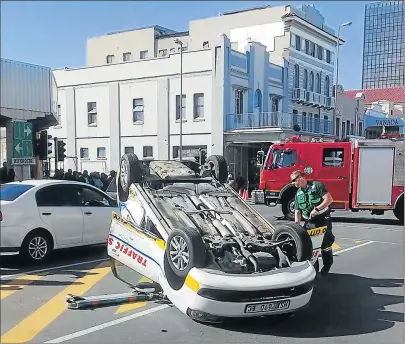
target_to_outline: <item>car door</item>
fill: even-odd
[[[81,208],[76,206],[73,191],[70,185],[61,185],[52,185],[41,188],[36,193],[36,199],[39,215],[45,226],[53,232],[58,247],[66,247],[73,245],[81,244],[83,239],[83,216]]]
[[[83,216],[84,231],[83,232],[83,243],[89,243],[107,242],[108,235],[112,218],[112,211],[118,212],[117,202],[102,192],[92,187],[77,185],[75,187],[79,198],[80,206]]]

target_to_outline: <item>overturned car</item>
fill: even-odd
[[[228,173],[226,162],[222,156],[210,156],[199,172],[191,169],[179,161],[160,161],[140,162],[134,154],[125,154],[121,160],[117,180],[117,195],[121,214],[113,214],[108,243],[108,253],[111,258],[113,271],[116,277],[133,286],[130,275],[133,270],[159,284],[165,296],[180,310],[195,320],[205,322],[220,322],[229,318],[261,316],[272,314],[290,314],[308,304],[311,298],[321,245],[326,227],[317,228],[307,231],[297,224],[286,224],[276,228],[245,201],[226,182]]]

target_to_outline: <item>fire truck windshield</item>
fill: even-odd
[[[270,169],[274,169],[294,166],[296,162],[296,151],[294,150],[288,149],[282,150],[278,149],[274,149],[273,151],[271,164],[269,167]]]

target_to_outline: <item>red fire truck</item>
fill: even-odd
[[[290,182],[290,174],[295,170],[304,171],[308,176],[308,180],[315,180],[323,182],[335,201],[330,207],[334,210],[350,210],[354,212],[361,210],[368,210],[377,215],[381,215],[388,210],[393,210],[395,216],[402,222],[404,218],[404,161],[403,154],[404,142],[384,139],[346,141],[347,142],[323,142],[319,140],[308,142],[301,141],[300,137],[293,137],[283,143],[273,144],[268,151],[261,169],[259,190],[252,191],[252,199],[254,203],[262,203],[272,206],[281,204],[283,215],[290,220],[294,220],[294,200],[297,189]]]

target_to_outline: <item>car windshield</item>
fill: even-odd
[[[33,185],[21,184],[3,184],[5,185],[1,185],[0,194],[0,200],[7,201],[13,201],[30,189],[34,187]]]

